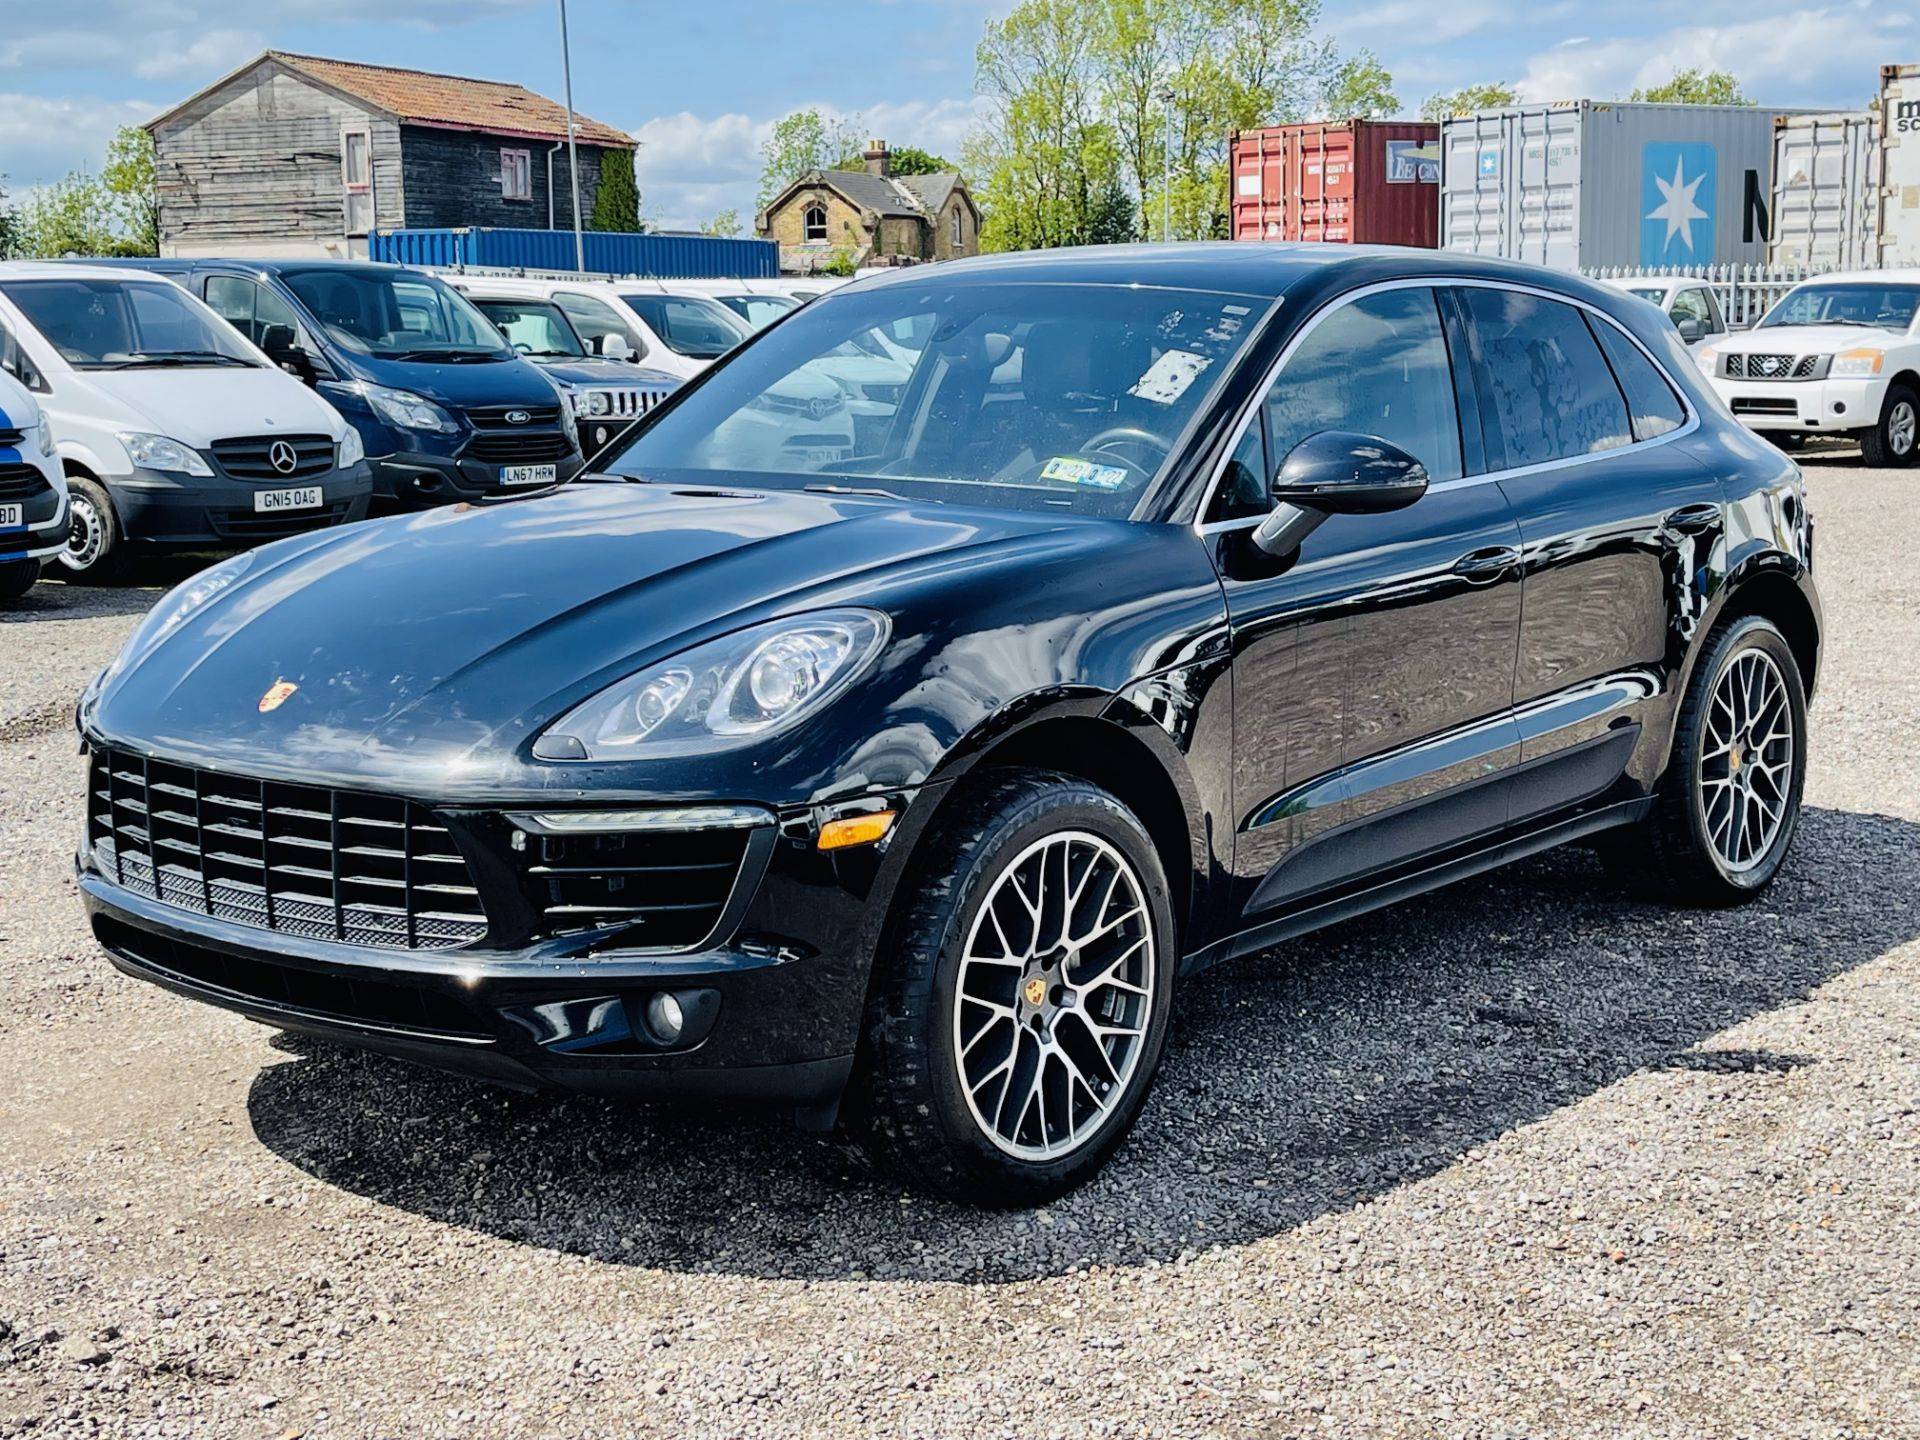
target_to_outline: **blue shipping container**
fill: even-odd
[[[764,240],[591,231],[583,235],[585,270],[593,273],[679,279],[775,278],[779,273],[778,245]],[[576,270],[574,236],[571,230],[487,228],[448,228],[376,232],[368,238],[370,259],[419,267],[465,267],[551,271]]]

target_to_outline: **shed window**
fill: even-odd
[[[532,197],[530,151],[523,149],[502,149],[500,153],[501,163],[500,175],[503,199],[513,201],[530,201]]]
[[[804,214],[804,240],[810,242],[825,242],[828,237],[828,221],[827,210],[823,205],[816,203],[808,206]]]
[[[373,228],[374,210],[369,132],[365,130],[346,130],[341,133],[341,158],[345,233],[349,235],[365,235]]]
[[[950,233],[951,245],[957,249],[963,246],[963,224],[961,208],[956,205],[950,213]]]

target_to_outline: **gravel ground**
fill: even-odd
[[[1136,1135],[1099,1180],[1047,1212],[977,1214],[905,1194],[775,1117],[505,1093],[274,1034],[117,976],[88,940],[68,873],[82,787],[67,725],[73,699],[156,593],[41,587],[0,632],[0,1435],[277,1437],[932,1436],[1920,1436],[1920,946],[1920,579],[1911,560],[1920,473],[1869,472],[1848,458],[1809,463],[1830,632],[1801,840],[1776,888],[1740,912],[1674,913],[1621,899],[1584,853],[1547,856],[1208,974],[1183,990],[1163,1079]]]

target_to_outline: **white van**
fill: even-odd
[[[0,371],[0,601],[21,598],[39,578],[44,562],[64,551],[69,517],[68,492],[56,454],[53,433],[32,393],[10,375]]]
[[[372,484],[359,436],[323,398],[283,371],[213,312],[173,282],[152,273],[69,262],[0,262],[0,366],[33,392],[52,425],[70,493],[71,528],[62,560],[73,578],[105,579],[132,548],[230,549],[365,517]]]

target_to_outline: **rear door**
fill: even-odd
[[[1687,619],[1698,614],[1700,574],[1723,528],[1722,495],[1714,476],[1667,440],[1683,432],[1691,419],[1684,402],[1646,350],[1601,312],[1546,294],[1498,286],[1462,284],[1455,292],[1469,323],[1487,451],[1520,525],[1525,583],[1513,699],[1525,771],[1514,787],[1516,821],[1588,799],[1619,779],[1650,706],[1661,703],[1674,647],[1684,648]]]

